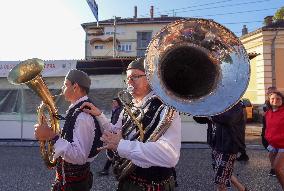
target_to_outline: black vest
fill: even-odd
[[[77,103],[73,108],[72,108],[68,111],[67,115],[65,118],[66,121],[65,121],[61,136],[64,139],[71,143],[73,142],[73,132],[76,120],[78,116],[82,111],[79,109],[81,105],[85,102],[93,102],[89,99]],[[99,124],[94,115],[93,117],[96,128],[95,131],[95,136],[94,138],[92,147],[88,157],[90,158],[95,156],[100,152],[96,149],[103,145],[103,143],[100,139],[101,135],[102,135]]]
[[[149,106],[147,110],[144,114],[144,116],[141,121],[141,122],[143,126],[143,130],[147,129],[144,135],[144,139],[143,142],[145,142],[150,136],[153,132],[157,126],[160,120],[160,116],[161,110],[157,113],[159,108],[162,104],[162,103],[158,98],[154,98],[149,104]],[[124,115],[122,122],[123,124],[129,122],[129,118],[130,118],[125,112]],[[138,130],[137,132],[134,136],[130,138],[130,140],[134,140],[138,138],[139,134]],[[122,133],[125,134],[126,131],[127,133],[127,129],[122,129]],[[150,127],[149,124],[152,122],[153,123]],[[133,127],[134,124],[130,125]],[[154,118],[156,116],[155,120]],[[153,119],[154,120],[154,124],[153,121]],[[145,107],[147,107],[146,105]]]
[[[145,113],[143,118],[141,122],[142,122],[144,130],[147,128],[145,133],[143,142],[146,142],[156,128],[158,124],[160,121],[160,115],[162,110],[158,111],[159,107],[163,104],[158,98],[154,98],[149,104],[150,104],[147,111]],[[171,176],[173,171],[172,168],[153,166],[149,168],[142,168],[137,166],[132,174],[133,175],[147,180],[154,181],[159,181],[164,180]],[[139,134],[140,133],[138,133],[129,140],[134,140],[138,138]],[[123,122],[127,122],[126,117],[125,115]],[[149,123],[150,125],[152,122],[152,125],[148,127]]]

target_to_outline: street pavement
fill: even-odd
[[[22,142],[16,141],[0,141],[0,191],[44,191],[49,190],[55,174],[53,170],[48,170],[44,165],[39,152],[39,148],[37,142],[32,142],[26,141]],[[276,178],[268,176],[270,165],[266,150],[262,147],[259,134],[261,130],[260,124],[251,124],[247,126],[246,134],[247,152],[250,158],[249,162],[236,162],[235,169],[235,173],[243,184],[252,191],[280,191],[281,188]],[[212,183],[213,175],[211,164],[211,159],[210,150],[206,144],[196,143],[183,143],[182,146],[180,160],[176,168],[179,187],[178,186],[177,191],[210,191],[214,190],[214,184]],[[93,191],[114,191],[118,183],[112,175],[99,177],[96,172],[102,169],[106,159],[104,152],[101,152],[92,164],[91,167],[94,174],[94,180]]]

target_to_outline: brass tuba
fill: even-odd
[[[152,39],[147,49],[144,62],[147,79],[154,93],[168,106],[167,111],[160,124],[151,135],[147,141],[156,141],[168,128],[172,120],[174,108],[178,111],[196,116],[211,116],[219,114],[227,110],[237,103],[244,93],[249,83],[250,71],[249,59],[243,46],[239,39],[228,29],[212,20],[200,19],[191,18],[193,19],[179,20],[166,26],[157,33]],[[128,175],[135,169],[135,165],[131,161],[117,157],[114,163],[114,171],[119,181]],[[131,129],[131,122],[128,127],[122,127]],[[140,138],[144,133],[140,131]],[[135,122],[136,126],[140,125]]]
[[[191,18],[193,19],[179,20],[166,26],[157,33],[152,39],[146,51],[145,66],[147,78],[155,94],[161,98],[165,104],[173,107],[181,112],[188,113],[195,116],[211,116],[222,113],[230,108],[237,103],[247,89],[250,77],[250,67],[248,55],[240,40],[228,29],[212,20],[201,19]]]
[[[47,87],[40,74],[44,68],[44,63],[42,60],[35,58],[32,59],[29,59],[25,61],[21,62],[17,65],[9,72],[8,77],[9,82],[16,85],[25,84],[35,92],[42,99],[42,103],[40,105],[37,109],[38,117],[38,123],[41,124],[42,122],[42,116],[44,115],[44,111],[45,107],[47,108],[50,118],[49,122],[52,129],[55,133],[60,133],[59,122],[56,116],[58,115],[58,111],[54,101],[53,97]],[[39,141],[41,155],[45,163],[48,168],[53,168],[57,162],[53,159],[54,151],[51,141],[45,142],[47,141]]]

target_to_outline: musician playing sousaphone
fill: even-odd
[[[35,136],[39,141],[50,140],[54,141],[54,148],[55,152],[54,157],[57,161],[56,166],[56,175],[55,182],[52,187],[52,191],[65,191],[72,190],[89,191],[92,186],[93,177],[90,168],[90,162],[92,162],[97,154],[97,147],[103,146],[101,140],[100,142],[101,132],[98,122],[95,118],[79,109],[84,102],[91,102],[87,95],[90,89],[91,81],[89,77],[85,72],[78,70],[70,70],[65,79],[63,87],[62,87],[65,100],[71,103],[66,113],[65,122],[61,135],[55,134],[48,126],[46,119],[43,119],[43,123],[41,125],[37,124],[35,126]]]
[[[240,40],[230,31],[221,25],[211,20],[190,18],[185,20],[179,20],[167,25],[154,35],[147,48],[144,61],[140,58],[130,63],[126,72],[128,89],[133,98],[133,104],[128,102],[124,93],[119,92],[118,96],[123,100],[124,109],[118,121],[114,126],[122,128],[120,132],[111,132],[113,127],[98,108],[89,103],[83,103],[91,108],[85,110],[85,112],[94,114],[104,130],[102,138],[105,144],[102,148],[116,150],[115,158],[113,166],[114,173],[119,181],[118,191],[138,191],[146,190],[157,191],[174,190],[174,173],[173,169],[179,160],[181,141],[181,120],[177,111],[188,113],[194,116],[212,116],[223,113],[237,103],[244,93],[248,86],[250,71],[250,67],[247,54]]]
[[[181,143],[181,120],[179,114],[163,104],[161,100],[153,93],[146,78],[143,58],[140,58],[130,63],[126,72],[127,77],[126,82],[133,99],[134,106],[144,110],[137,116],[142,124],[143,133],[141,134],[137,128],[137,124],[133,123],[128,113],[123,110],[116,124],[112,125],[102,112],[92,104],[85,102],[80,108],[87,106],[91,109],[82,109],[87,113],[94,115],[105,130],[103,134],[102,139],[105,144],[103,148],[115,150],[117,155],[114,164],[114,172],[119,182],[117,191],[131,191],[154,190],[174,190],[175,184],[173,174],[173,169],[179,160]],[[123,159],[127,160],[131,163],[127,165],[120,164]],[[157,129],[164,129],[162,134],[156,135]],[[118,132],[111,132],[112,129],[122,129]],[[129,172],[123,172],[130,166]]]

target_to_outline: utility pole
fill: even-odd
[[[116,16],[114,16],[114,22],[113,26],[114,24],[113,37],[113,58],[117,57],[116,56]]]

